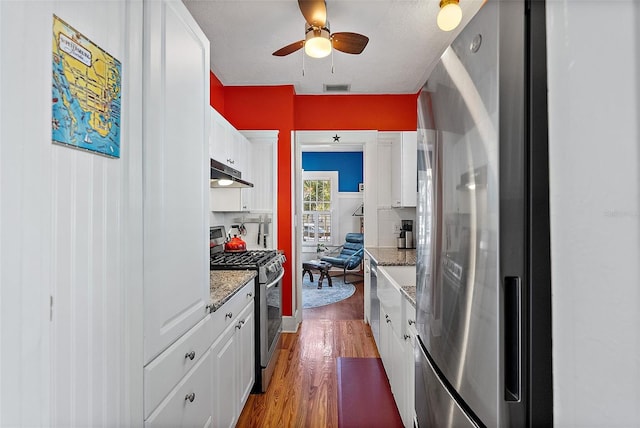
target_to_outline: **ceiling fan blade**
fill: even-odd
[[[271,55],[278,56],[285,56],[290,54],[300,49],[304,46],[304,42],[305,41],[302,40],[295,42],[288,45],[272,53],[274,54]]]
[[[331,34],[332,44],[333,48],[334,48],[345,53],[354,54],[360,54],[366,46],[369,40],[369,38],[361,34],[349,32],[339,32]]]
[[[327,19],[326,8],[326,4],[324,0],[298,0],[298,3],[303,16],[308,24],[313,27],[325,27]]]

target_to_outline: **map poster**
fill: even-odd
[[[121,85],[121,62],[97,46],[68,24],[54,14],[53,22],[52,137],[52,142],[90,151],[111,157],[120,158]]]

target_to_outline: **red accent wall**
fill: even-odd
[[[224,88],[223,84],[220,81],[215,75],[214,73],[210,72],[210,105],[217,111],[224,116],[225,109]]]
[[[408,95],[296,95],[295,124],[295,130],[369,130],[396,131],[415,130],[417,122],[417,94]]]
[[[292,316],[292,280],[290,263],[292,252],[292,242],[291,193],[293,184],[291,180],[291,131],[296,130],[371,130],[392,131],[415,130],[417,123],[417,94],[399,95],[296,95],[293,86],[256,86],[246,87],[230,86],[224,87],[212,72],[211,105],[217,110],[238,130],[279,130],[278,151],[278,247],[286,253],[287,261],[282,293],[283,301],[283,315]]]
[[[278,248],[283,250],[287,259],[283,281],[282,297],[283,301],[283,315],[288,316],[292,315],[292,270],[290,265],[292,258],[292,247],[291,191],[292,187],[291,176],[291,132],[294,128],[294,105],[295,95],[293,86],[234,87],[230,86],[224,88],[225,100],[225,117],[237,130],[278,130],[278,203],[277,207],[278,217]]]

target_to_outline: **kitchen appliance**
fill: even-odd
[[[413,221],[411,220],[402,220],[402,232],[404,233],[405,241],[405,248],[410,249],[414,248],[413,227]]]
[[[223,163],[213,159],[210,159],[210,188],[247,188],[254,187],[253,184],[242,179],[242,173],[239,171]]]
[[[552,394],[550,266],[548,206],[546,71],[536,74],[537,67],[544,69],[545,55],[544,2],[488,1],[449,47],[429,77],[418,98],[417,292],[416,301],[418,338],[415,353],[415,402],[418,427],[524,427],[553,426]],[[539,83],[541,91],[531,89]]]
[[[241,252],[224,252],[224,242],[217,238],[216,243],[211,249],[210,270],[255,270],[258,274],[255,280],[256,294],[254,298],[255,306],[256,334],[255,343],[256,359],[254,393],[265,392],[276,364],[282,328],[282,304],[281,300],[282,280],[284,273],[283,265],[286,260],[284,254],[275,250],[249,250]],[[211,227],[210,234],[224,235],[224,226]]]

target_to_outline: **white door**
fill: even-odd
[[[144,225],[144,359],[146,364],[205,316],[209,297],[208,258],[208,190],[209,186],[208,139],[210,114],[209,99],[209,43],[181,1],[145,2],[145,66],[144,97],[145,102],[143,155]]]

